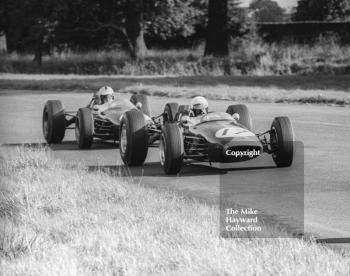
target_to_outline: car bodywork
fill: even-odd
[[[119,150],[123,161],[127,166],[139,166],[143,164],[147,156],[148,146],[156,141],[160,141],[159,145],[161,165],[167,174],[177,174],[181,169],[184,159],[187,163],[192,161],[229,163],[247,161],[258,157],[264,152],[270,154],[278,167],[286,167],[292,165],[294,153],[294,130],[288,117],[275,117],[272,123],[271,129],[261,134],[255,134],[251,131],[252,127],[252,119],[246,106],[241,104],[230,105],[225,112],[211,112],[198,116],[194,116],[189,107],[175,103],[166,103],[163,114],[146,120],[139,111],[132,110],[125,112],[121,119],[120,144]]]
[[[112,102],[101,105],[96,105],[93,98],[88,105],[76,111],[65,111],[62,102],[55,100],[50,100],[45,105],[43,113],[43,120],[42,124],[43,132],[45,138],[49,144],[54,143],[59,143],[63,140],[66,130],[74,129],[77,141],[77,142],[84,133],[81,128],[84,123],[84,128],[89,128],[89,134],[91,142],[93,138],[97,138],[105,140],[111,140],[115,141],[119,140],[119,130],[122,117],[125,112],[132,110],[140,110],[142,105],[138,103],[134,104],[130,100],[122,99],[113,100]],[[85,112],[85,121],[79,122],[79,114],[83,109]],[[143,114],[146,121],[150,121],[149,115]],[[92,143],[87,143],[87,146],[83,146],[83,148],[89,148]]]
[[[94,109],[94,106],[91,107],[92,111],[94,126],[94,137],[106,140],[119,140],[119,128],[122,117],[125,112],[138,109],[136,106],[126,99],[121,100],[113,101],[105,110],[101,111],[98,109]],[[144,114],[146,121],[151,119],[145,114]]]
[[[119,128],[121,119],[124,113],[128,111],[139,109],[128,100],[124,99],[119,99],[114,101],[103,109],[97,108],[91,101],[87,107],[87,108],[91,109],[92,113],[93,121],[93,136],[100,139],[107,140],[112,140],[116,141],[119,140]],[[76,112],[66,112],[66,129],[73,129],[77,130],[74,125],[76,121]],[[144,114],[146,120],[150,120],[148,116]]]
[[[264,153],[271,154],[274,161],[277,167],[286,167],[291,166],[294,156],[294,143],[295,137],[293,128],[289,117],[278,117],[274,118],[270,130],[260,134],[255,134],[251,131],[252,127],[252,121],[248,110],[245,105],[236,104],[228,107],[226,113],[222,112],[210,112],[196,117],[190,116],[191,112],[186,111],[179,113],[175,116],[176,120],[172,122],[166,123],[162,126],[162,132],[160,138],[160,162],[166,174],[176,174],[180,172],[184,159],[188,164],[192,161],[198,162],[209,162],[230,163],[247,161],[258,157]]]
[[[214,112],[203,115],[199,118],[180,118],[179,122],[179,126],[182,131],[184,146],[184,159],[192,159],[200,161],[219,162],[235,162],[246,161],[258,157],[265,149],[265,143],[262,142],[257,135],[245,128],[243,125],[239,124],[235,118],[226,113],[220,112]]]

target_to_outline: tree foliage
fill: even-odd
[[[253,13],[254,20],[257,22],[279,22],[283,21],[284,17],[284,10],[280,7],[276,1],[270,0],[255,0],[250,4],[249,8]]]
[[[214,56],[223,57],[228,56],[229,52],[228,43],[229,43],[228,22],[228,0],[219,0],[221,1],[213,0],[209,0],[208,11],[208,21],[206,38],[205,55],[207,56],[211,55]]]
[[[43,1],[37,0],[2,0],[0,7],[0,32],[8,28],[8,33],[12,50],[21,51],[32,51],[33,45],[33,34],[39,34],[38,30],[44,30],[44,40],[53,44],[55,48],[60,49],[65,48],[83,50],[87,48],[96,49],[110,47],[117,45],[127,47],[128,43],[127,38],[132,32],[127,32],[128,28],[134,28],[137,24],[145,35],[157,37],[164,39],[177,36],[186,37],[195,34],[198,26],[203,26],[206,22],[206,0],[77,0],[47,0]],[[127,21],[136,20],[133,27]]]
[[[216,43],[215,38],[218,33],[226,36],[222,41],[228,42],[229,32],[238,32],[245,18],[245,13],[238,6],[240,0],[211,0],[214,5],[222,2],[221,9],[222,13],[211,23],[208,19],[208,0],[44,0],[1,0],[0,5],[0,35],[3,31],[7,37],[8,51],[35,53],[35,61],[40,64],[42,55],[53,51],[76,50],[80,51],[119,48],[128,49],[131,55],[137,56],[142,45],[146,48],[143,39],[143,35],[150,40],[184,39],[199,34],[203,35],[209,22],[209,28],[212,32],[212,42]]]
[[[346,20],[350,20],[350,0],[299,0],[298,5],[296,11],[294,15],[294,20],[299,21],[305,21],[316,20],[325,21]]]
[[[196,28],[206,22],[206,2],[202,0],[189,0],[185,1],[173,0],[156,0],[148,11],[147,16],[144,23],[145,25],[146,34],[153,36],[158,36],[164,39],[177,36],[188,37],[196,33]]]

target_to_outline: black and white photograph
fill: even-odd
[[[311,275],[350,275],[350,0],[0,0],[0,276],[103,275],[135,276],[142,275]]]

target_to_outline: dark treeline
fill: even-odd
[[[312,43],[317,40],[322,36],[326,37],[331,36],[336,39],[338,43],[345,44],[350,44],[350,22],[309,22],[300,22],[280,23],[276,24],[262,23],[257,25],[258,32],[261,37],[267,42],[276,42],[291,41],[295,43]]]
[[[40,64],[43,53],[49,53],[53,51],[64,51],[68,50],[75,51],[121,49],[127,50],[132,58],[142,57],[148,51],[145,42],[145,36],[148,41],[169,40],[176,38],[183,39],[204,32],[208,23],[208,4],[206,0],[44,0],[1,0],[0,12],[1,18],[0,31],[6,35],[8,51],[35,53],[35,60]],[[225,30],[211,39],[217,40],[221,35],[228,36],[228,29],[239,30],[240,21],[235,19],[239,17],[238,0],[225,0],[226,10],[219,10],[219,18],[224,18]],[[211,10],[217,9],[219,1],[212,1]],[[222,55],[221,51],[213,50],[207,54]],[[216,21],[208,24],[216,27]],[[222,43],[227,43],[225,37]],[[235,20],[226,20],[233,17]]]
[[[44,0],[0,0],[0,36],[6,37],[7,52],[34,53],[34,61],[40,64],[43,55],[54,52],[122,49],[127,50],[133,60],[145,56],[149,47],[190,47],[199,41],[206,41],[205,55],[224,56],[229,54],[229,39],[245,35],[251,30],[255,22],[266,22],[286,20],[304,20],[342,21],[350,19],[350,0],[300,0],[297,7],[292,15],[286,16],[285,12],[274,0],[253,0],[249,8],[241,8],[239,0]],[[306,28],[302,24],[290,25],[279,24],[275,25],[258,24],[258,33],[263,34],[268,41],[277,41],[288,36],[306,37],[320,34],[326,32],[333,31],[342,36],[342,31],[336,27],[327,28],[322,25],[310,25]],[[346,24],[343,30],[350,30]]]

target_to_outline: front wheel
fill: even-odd
[[[166,174],[175,174],[179,173],[182,167],[183,161],[184,150],[183,141],[183,137],[181,132],[177,124],[165,124],[162,129],[162,133],[160,141],[160,160],[164,170]]]
[[[42,125],[43,134],[46,141],[50,144],[61,143],[65,135],[66,122],[65,115],[65,111],[62,103],[58,100],[50,100],[46,102],[43,110]]]
[[[121,121],[119,137],[120,137],[119,148],[121,157],[125,165],[132,166],[138,166],[143,164],[147,156],[148,150],[148,131],[146,122],[143,113],[137,110],[132,110],[125,113]]]
[[[90,149],[93,142],[93,117],[91,109],[87,108],[80,108],[78,111],[76,118],[75,127],[75,134],[77,143],[80,149]]]
[[[278,117],[274,119],[271,127],[270,140],[271,147],[272,151],[272,157],[275,163],[279,167],[287,167],[291,166],[293,161],[294,155],[294,137],[295,137],[293,128],[290,119],[287,117]]]
[[[179,105],[176,103],[167,103],[164,109],[164,122],[169,123],[174,123],[176,120],[176,116],[178,112],[179,108]]]

